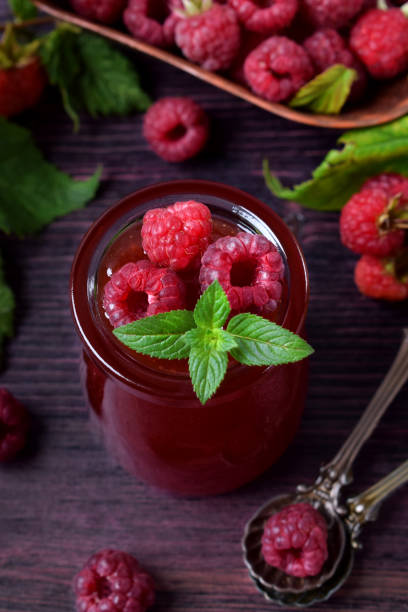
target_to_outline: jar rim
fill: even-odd
[[[269,226],[282,246],[287,260],[292,288],[287,307],[282,324],[295,333],[302,332],[309,300],[309,283],[306,265],[302,251],[294,235],[281,218],[269,207],[258,199],[239,189],[211,181],[190,179],[158,183],[138,190],[126,196],[103,213],[91,226],[82,239],[73,261],[70,280],[71,308],[75,325],[87,352],[105,372],[121,382],[136,389],[141,393],[162,395],[157,385],[158,379],[166,378],[166,396],[171,392],[181,392],[180,387],[186,379],[191,387],[187,375],[167,373],[152,370],[140,364],[118,349],[114,342],[114,336],[110,339],[99,329],[90,307],[89,298],[89,272],[94,255],[113,225],[121,218],[152,201],[171,196],[181,200],[184,195],[195,193],[203,196],[219,198],[250,211]],[[240,365],[238,374],[240,387],[245,383],[245,371],[256,370],[259,377],[267,368],[250,368]],[[230,392],[234,390],[234,380],[229,386],[224,380],[223,389]],[[296,300],[292,299],[295,290]]]

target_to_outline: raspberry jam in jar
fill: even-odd
[[[141,244],[140,231],[143,215],[148,209],[168,206],[178,201],[197,200],[210,208],[213,219],[212,240],[241,231],[264,234],[279,249],[285,264],[283,296],[271,320],[302,336],[308,301],[308,280],[304,259],[294,236],[283,222],[270,208],[251,196],[234,188],[211,182],[190,180],[158,184],[130,195],[111,208],[96,221],[82,240],[73,263],[71,279],[72,312],[83,345],[81,375],[93,422],[97,424],[108,449],[127,470],[149,483],[175,493],[190,495],[210,495],[232,490],[251,480],[270,466],[286,449],[298,427],[304,403],[307,381],[307,360],[275,367],[250,367],[232,362],[221,385],[213,397],[203,406],[195,396],[189,376],[186,360],[159,360],[137,354],[116,340],[102,307],[103,289],[113,272],[126,263],[145,258]],[[196,272],[180,274],[187,286],[187,308],[193,309],[199,293]]]

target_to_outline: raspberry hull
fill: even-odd
[[[5,388],[0,388],[0,462],[12,460],[25,445],[29,423],[29,417],[23,405]]]
[[[152,578],[142,569],[134,557],[124,552],[107,549],[99,552],[91,557],[76,577],[74,584],[74,588],[76,596],[76,612],[145,612],[154,602],[154,586]]]
[[[4,70],[0,70],[0,115],[7,117],[14,116],[35,105],[41,97],[47,83],[47,77],[45,71],[37,58],[34,57],[25,65]]]
[[[137,38],[156,46],[163,47],[168,46],[174,42],[174,28],[177,17],[170,15],[167,3],[163,0],[130,0],[123,15],[123,21],[130,32]]]
[[[405,280],[401,281],[395,276],[395,269],[393,260],[387,259],[382,259],[369,255],[363,255],[356,265],[354,277],[356,285],[362,294],[372,298],[390,301],[402,301],[408,298],[408,273]]]
[[[313,25],[317,27],[328,27],[336,29],[348,25],[351,20],[359,13],[363,6],[365,0],[300,0],[301,4],[302,12]]]
[[[282,282],[284,270],[283,261],[275,246],[263,236],[240,232],[234,237],[229,236],[222,238],[211,244],[203,256],[199,279],[202,292],[217,279],[226,293],[232,309],[238,312],[247,311],[253,309],[260,313],[268,315],[275,311],[282,292]]]
[[[259,2],[255,0],[228,0],[229,5],[234,9],[239,19],[243,24],[247,30],[267,34],[275,34],[279,32],[290,25],[295,15],[298,8],[298,0],[276,0],[268,2],[266,6],[259,6]]]
[[[122,12],[126,5],[126,0],[70,0],[72,6],[77,13],[88,19],[95,20],[103,23],[110,24],[118,20]]]
[[[194,156],[202,150],[208,138],[208,119],[201,107],[188,98],[178,98],[168,97],[160,100],[149,108],[144,119],[143,132],[152,149],[164,160],[170,162],[181,162]]]
[[[262,553],[266,562],[270,565],[278,568],[287,574],[299,577],[315,576],[319,574],[328,555],[327,550],[327,525],[322,515],[308,503],[297,503],[289,506],[269,518],[265,525],[262,541]]]

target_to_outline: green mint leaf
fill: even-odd
[[[186,341],[190,344],[191,347],[200,348],[204,351],[213,349],[217,351],[229,351],[233,348],[237,347],[237,344],[233,336],[226,331],[220,328],[211,329],[201,328],[193,328],[185,334]]]
[[[76,81],[81,72],[82,67],[77,47],[77,41],[80,29],[69,24],[60,24],[42,39],[42,43],[40,49],[40,54],[42,62],[47,72],[50,83],[59,88],[65,110],[73,122],[75,131],[79,128],[79,123],[78,106],[75,97]]]
[[[207,288],[198,301],[194,310],[194,319],[198,327],[208,328],[221,327],[223,326],[231,310],[231,308],[227,297],[219,282],[216,280]]]
[[[182,310],[175,310],[169,312],[147,317],[117,328],[113,331],[114,335],[124,344],[137,352],[154,357],[165,359],[179,359],[188,358],[190,351],[190,346],[185,337],[185,333],[194,327],[194,320],[192,311]]]
[[[28,20],[34,18],[37,14],[37,9],[30,0],[8,0],[8,3],[14,14],[17,19],[21,21]]]
[[[292,189],[284,187],[277,178],[270,173],[268,162],[264,161],[264,175],[267,185],[274,195],[284,199],[295,201],[304,206],[319,210],[340,210],[353,194],[357,192],[368,178],[384,172],[396,172],[408,177],[408,115],[384,125],[348,131],[339,138],[338,142],[345,146],[341,149],[331,150],[320,165],[313,173],[312,179],[298,185]]]
[[[29,131],[0,117],[0,227],[3,231],[21,236],[36,232],[56,218],[83,207],[94,197],[99,184],[100,169],[89,179],[84,181],[74,180],[51,164],[45,161],[40,151],[36,146]]]
[[[208,349],[204,350],[199,347],[192,347],[190,352],[189,361],[189,367],[190,375],[195,393],[202,404],[204,404],[212,397],[224,378],[227,369],[228,361],[228,357],[226,352],[221,352],[214,349]]]
[[[67,24],[61,24],[43,39],[40,53],[51,83],[59,87],[65,110],[74,122],[75,130],[79,125],[78,111],[85,110],[95,117],[102,115],[126,115],[134,111],[145,111],[151,103],[150,99],[141,87],[138,75],[131,62],[104,38],[84,32],[74,26]]]
[[[77,96],[78,104],[89,112],[94,117],[101,115],[118,115],[123,116],[135,111],[145,111],[151,105],[151,100],[141,88],[138,75],[132,63],[121,53],[102,37],[82,32],[78,37],[77,46],[81,64],[81,72],[78,79],[77,88]]]
[[[15,305],[15,301],[13,293],[9,286],[7,285],[5,277],[2,257],[0,256],[0,356],[1,356],[4,339],[9,338],[13,336],[13,322]]]
[[[303,107],[316,113],[327,114],[338,114],[343,107],[349,96],[353,82],[358,78],[357,71],[340,64],[335,64],[304,85],[295,95],[291,100],[289,105],[294,108]]]
[[[231,354],[238,362],[248,365],[276,365],[295,362],[305,358],[314,351],[307,342],[295,334],[268,320],[253,314],[243,313],[232,318],[227,327],[227,331],[232,335],[238,346],[231,350]]]

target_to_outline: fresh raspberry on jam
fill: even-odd
[[[320,573],[328,555],[327,548],[327,527],[324,517],[314,507],[307,503],[297,503],[286,507],[281,511],[269,518],[265,525],[262,540],[262,553],[266,562],[270,565],[277,568],[290,575],[300,577],[314,576]]]
[[[393,8],[388,10],[374,9],[363,14],[352,29],[350,36],[350,45],[352,49],[366,67],[373,77],[380,79],[389,79],[408,70],[408,19],[400,9]]]
[[[155,46],[163,47],[168,46],[174,43],[174,28],[177,17],[171,14],[166,0],[129,0],[127,7],[123,15],[123,20],[128,30],[137,38]]]
[[[107,549],[99,552],[92,556],[75,578],[74,587],[76,598],[76,612],[144,612],[154,604],[154,584],[150,575],[142,569],[137,560],[128,553]]]
[[[355,100],[361,97],[365,90],[367,83],[367,76],[363,66],[350,50],[341,35],[334,29],[327,28],[327,29],[318,30],[304,41],[303,45],[312,61],[318,73],[322,72],[336,64],[341,64],[345,66],[357,70],[358,79],[353,83],[350,94],[350,98]]]
[[[251,234],[246,232],[241,232],[234,236],[226,236],[211,244],[203,255],[199,279],[203,292],[217,279],[227,294],[232,310],[239,312],[253,310],[258,313],[267,315],[273,313],[276,309],[282,293],[282,281],[284,273],[284,266],[282,258],[276,247],[264,236]]]
[[[111,325],[115,328],[132,322],[148,316],[183,308],[185,304],[185,286],[174,271],[168,268],[158,268],[147,260],[141,260],[135,263],[131,262],[126,264],[114,273],[104,288],[103,307]]]
[[[118,20],[122,13],[126,5],[126,0],[70,0],[71,5],[76,12],[87,19],[93,20],[107,24],[111,24]]]
[[[208,208],[200,202],[192,201],[178,202],[166,208],[151,209],[144,215],[141,233],[143,248],[151,261],[160,266],[168,266],[175,270],[181,270],[196,262],[208,247],[212,228],[211,214]]]
[[[5,388],[0,388],[0,463],[14,458],[24,446],[26,441],[29,424],[29,418],[26,410],[22,404]]]
[[[300,0],[302,14],[316,27],[326,27],[338,29],[349,24],[352,19],[358,15],[364,5],[364,0]]]
[[[206,0],[196,0],[191,14],[187,7],[194,4],[183,0],[186,8],[184,14],[177,22],[175,28],[175,42],[185,56],[193,62],[199,64],[204,68],[211,71],[224,70],[228,68],[239,51],[240,43],[240,27],[235,12],[231,7]],[[201,5],[201,12],[197,6]]]
[[[408,198],[402,194],[396,195],[392,194],[393,189],[389,190],[380,187],[370,186],[366,184],[361,191],[353,195],[342,210],[340,218],[340,233],[343,244],[355,252],[361,254],[368,254],[383,257],[394,253],[399,250],[404,241],[405,235],[403,229],[398,229],[399,214],[404,210],[408,210]],[[367,183],[375,186],[375,179]],[[381,180],[377,179],[377,184],[381,184]]]
[[[295,42],[283,36],[275,36],[267,39],[249,54],[244,64],[244,74],[248,83],[255,93],[270,101],[277,102],[286,100],[293,96],[304,84],[314,77],[314,68],[305,50]]]
[[[404,300],[408,298],[408,267],[406,267],[405,274],[399,275],[396,271],[395,260],[392,258],[381,258],[369,255],[363,255],[357,263],[354,275],[355,283],[362,294],[372,298],[383,299],[391,302]]]
[[[257,0],[228,0],[229,5],[234,9],[239,19],[243,24],[246,29],[257,32],[269,34],[275,34],[281,31],[290,25],[298,9],[298,0],[268,0],[262,3]]]
[[[203,148],[208,138],[208,119],[202,108],[191,99],[180,97],[167,97],[158,101],[150,107],[145,115],[143,129],[144,136],[155,153],[167,162],[181,162],[198,154]]]

